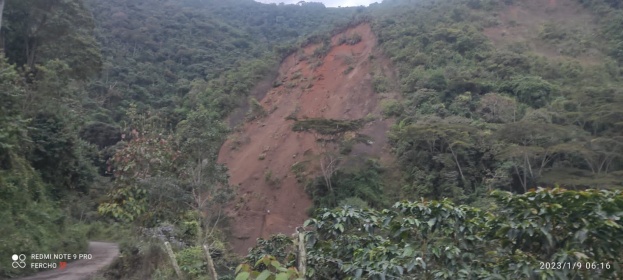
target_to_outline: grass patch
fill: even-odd
[[[382,100],[381,103],[382,112],[383,116],[388,117],[396,117],[400,116],[404,113],[404,109],[403,104],[396,100]]]
[[[347,133],[344,138],[340,143],[339,146],[339,150],[340,154],[347,155],[351,153],[352,151],[353,146],[358,143],[369,145],[373,142],[373,139],[369,136],[362,134],[350,132],[352,133]]]
[[[292,120],[297,121],[297,116],[300,110],[300,106],[298,105],[297,105],[294,110],[294,111],[289,114],[289,115],[284,118],[287,120]]]
[[[273,187],[278,188],[281,182],[281,180],[276,176],[274,174],[271,170],[267,170],[264,175],[265,182],[270,186]]]
[[[354,69],[354,67],[352,66],[348,66],[348,68],[343,71],[343,74],[346,75],[353,71]]]
[[[295,80],[301,78],[302,74],[303,73],[299,70],[295,72],[294,72],[291,78],[291,80]]]
[[[376,75],[373,77],[372,84],[373,88],[376,93],[380,93],[389,91],[390,89],[390,84],[389,80],[385,77],[380,75]]]
[[[303,183],[307,181],[307,172],[306,172],[308,165],[309,162],[305,161],[303,162],[297,162],[291,166],[291,170],[295,177],[299,183]]]
[[[289,82],[288,82],[285,87],[288,89],[292,89],[296,87],[297,85],[297,83],[293,81]]]
[[[235,134],[231,136],[230,137],[231,141],[230,148],[232,150],[238,150],[240,147],[241,146],[250,142],[250,138],[248,136],[239,134]]]
[[[350,36],[348,36],[348,37],[344,35],[341,37],[340,38],[338,42],[338,45],[346,44],[347,45],[354,45],[360,42],[361,42],[362,38],[361,34],[355,33]]]
[[[324,135],[329,135],[351,131],[358,130],[363,126],[364,122],[363,120],[340,120],[330,119],[312,118],[314,119],[297,120],[294,124],[292,128],[293,131],[309,131],[311,130]]]
[[[249,100],[250,106],[250,110],[248,114],[248,119],[251,120],[259,119],[264,117],[267,116],[267,113],[263,106],[260,104],[258,100],[252,97]]]

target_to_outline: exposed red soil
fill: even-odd
[[[219,162],[229,166],[230,184],[238,187],[238,197],[227,208],[232,234],[230,240],[235,252],[246,255],[248,249],[256,244],[256,238],[269,236],[277,233],[292,234],[308,217],[307,211],[312,205],[312,201],[291,170],[292,166],[298,162],[309,162],[307,172],[317,176],[317,155],[323,151],[312,132],[292,132],[293,120],[286,120],[287,116],[299,118],[356,119],[375,116],[376,120],[367,123],[360,132],[373,138],[372,145],[357,144],[350,155],[354,157],[362,156],[386,159],[391,158],[386,151],[387,131],[392,121],[380,118],[379,102],[383,95],[373,92],[371,71],[381,71],[391,78],[386,61],[375,49],[376,39],[368,24],[361,24],[333,37],[332,46],[327,54],[321,58],[314,57],[313,53],[321,44],[309,45],[299,52],[288,57],[282,62],[277,79],[282,85],[270,89],[260,101],[268,116],[246,123],[224,143],[219,154]],[[357,32],[363,39],[355,45],[337,44],[342,36],[348,37]],[[271,179],[267,180],[268,173]]]
[[[498,17],[500,24],[494,27],[484,28],[484,33],[492,42],[497,47],[501,47],[516,44],[526,44],[536,54],[555,59],[571,59],[587,65],[601,63],[602,55],[596,48],[591,48],[586,52],[575,57],[571,57],[561,54],[560,50],[555,46],[540,39],[539,34],[543,26],[548,23],[552,23],[558,26],[570,26],[579,29],[581,33],[589,35],[597,34],[598,25],[596,23],[596,18],[589,11],[573,0],[523,0],[507,6],[499,13]]]

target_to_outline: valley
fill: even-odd
[[[0,279],[258,279],[618,279],[622,278],[623,218],[623,5],[615,0],[386,0],[365,6],[329,8],[327,2],[263,3],[250,0],[49,0],[0,1],[0,224],[0,254],[16,257],[0,259]],[[96,252],[100,257],[86,262],[67,263],[67,271],[22,265],[19,255]],[[540,263],[551,260],[582,265],[551,270]]]

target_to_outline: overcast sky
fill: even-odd
[[[344,7],[351,6],[358,6],[362,5],[366,6],[372,3],[377,2],[383,2],[380,0],[309,0],[305,2],[322,2],[325,6],[330,7],[336,7],[340,6]],[[282,2],[286,4],[296,4],[301,0],[254,0],[263,3],[278,3]]]

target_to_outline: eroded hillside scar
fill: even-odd
[[[275,233],[292,234],[307,218],[312,202],[300,179],[300,173],[319,176],[320,169],[317,158],[322,151],[318,127],[307,129],[299,125],[323,125],[323,120],[333,121],[336,128],[330,127],[328,134],[351,131],[354,136],[364,133],[372,138],[353,148],[352,155],[370,155],[381,157],[387,142],[386,133],[390,124],[388,120],[373,118],[381,115],[378,107],[380,95],[373,90],[371,73],[373,65],[372,58],[383,61],[382,55],[375,50],[376,39],[369,24],[363,23],[332,37],[330,46],[319,43],[306,46],[283,61],[273,86],[257,104],[250,104],[253,120],[245,122],[239,131],[231,135],[220,150],[219,161],[229,168],[230,184],[238,187],[238,196],[228,207],[228,214],[232,220],[232,244],[236,253],[245,254],[259,236],[265,238]],[[322,141],[332,141],[330,136]]]

